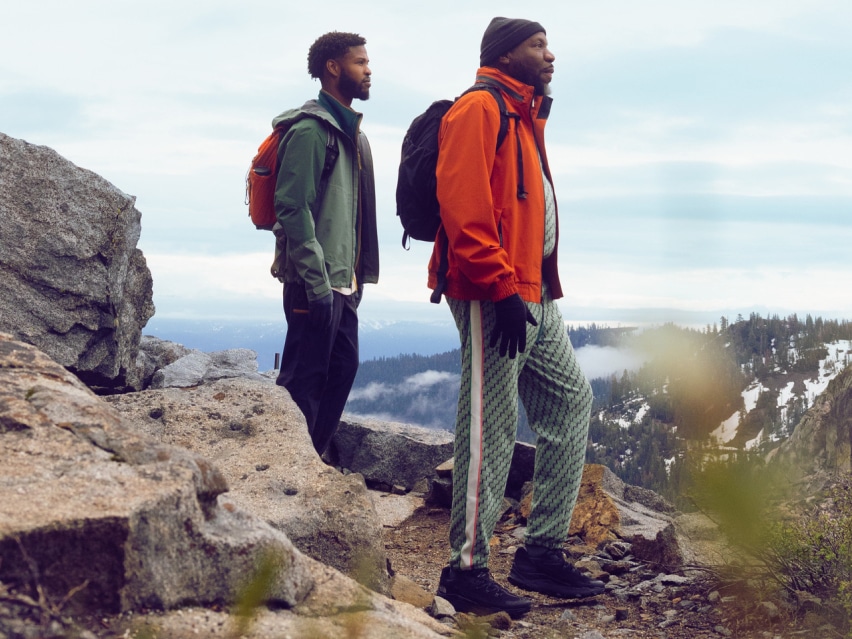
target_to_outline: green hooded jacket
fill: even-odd
[[[276,254],[271,273],[285,283],[302,283],[310,301],[324,296],[333,288],[350,288],[356,280],[359,293],[364,283],[377,283],[379,271],[374,175],[369,143],[359,127],[361,115],[353,112],[353,133],[357,136],[358,144],[340,126],[331,113],[316,100],[309,100],[301,108],[288,110],[273,119],[272,126],[288,125],[279,147],[279,166],[275,194],[275,210],[277,222],[273,230],[276,236]],[[321,179],[328,146],[328,126],[332,131],[339,153],[325,184]]]

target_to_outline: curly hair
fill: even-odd
[[[332,31],[319,37],[311,46],[308,53],[308,71],[312,78],[321,79],[325,70],[325,64],[328,60],[342,58],[350,47],[366,45],[366,39],[359,35],[354,33]]]

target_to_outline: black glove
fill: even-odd
[[[309,300],[308,305],[308,316],[310,321],[317,327],[328,327],[331,325],[333,310],[333,291],[329,290],[326,295],[313,300]]]
[[[496,319],[495,327],[490,338],[490,346],[494,347],[500,339],[499,353],[501,357],[506,355],[508,349],[509,359],[514,359],[517,352],[524,352],[526,345],[526,322],[537,327],[537,323],[520,295],[516,293],[504,299],[494,303]]]

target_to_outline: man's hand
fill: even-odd
[[[317,327],[325,328],[330,326],[332,321],[333,305],[333,293],[330,289],[326,295],[308,302],[309,320]]]
[[[526,322],[536,326],[538,325],[520,295],[516,294],[494,303],[496,319],[495,327],[490,338],[490,346],[494,347],[499,340],[499,353],[502,358],[508,352],[510,359],[514,359],[517,352],[524,352],[526,345]]]

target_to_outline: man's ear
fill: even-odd
[[[325,64],[326,68],[327,76],[331,79],[336,79],[340,77],[341,71],[341,66],[336,59],[328,59]]]

